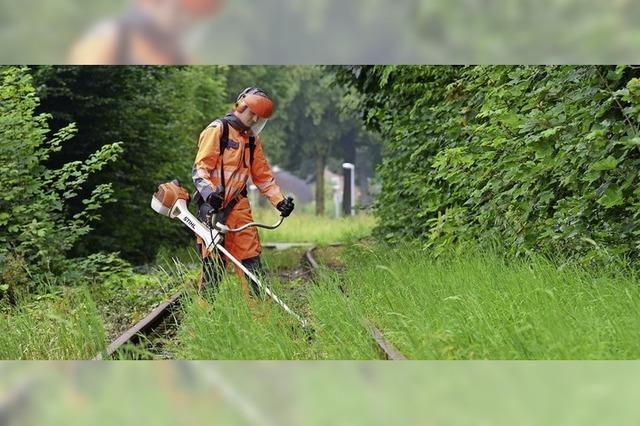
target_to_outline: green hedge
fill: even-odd
[[[636,67],[617,66],[475,66],[471,67],[378,66],[353,68],[338,71],[342,78],[365,94],[365,117],[369,125],[380,130],[385,136],[384,161],[378,172],[384,188],[376,206],[379,219],[378,236],[392,242],[417,239],[437,253],[471,241],[499,245],[513,252],[552,251],[588,259],[605,255],[637,256],[640,230],[638,226],[640,151],[639,119],[640,105],[640,70]]]

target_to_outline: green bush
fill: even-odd
[[[75,198],[88,177],[116,158],[121,149],[119,143],[106,145],[89,156],[86,160],[69,162],[57,169],[49,169],[44,165],[51,154],[60,150],[63,143],[71,139],[75,132],[74,124],[64,127],[48,139],[48,114],[34,114],[39,101],[35,94],[30,75],[26,69],[17,67],[1,67],[0,72],[0,272],[0,298],[4,292],[30,291],[41,285],[68,279],[65,273],[73,269],[77,261],[67,259],[66,254],[77,240],[91,230],[89,223],[99,217],[100,207],[110,200],[111,189],[109,184],[98,185],[87,198],[81,200],[82,208],[69,217],[65,213],[68,201]]]
[[[72,252],[75,256],[83,256],[100,251],[118,251],[123,258],[137,264],[148,263],[153,260],[157,246],[162,243],[182,244],[190,240],[190,234],[180,227],[156,213],[149,207],[150,199],[158,184],[176,178],[191,188],[191,170],[196,153],[198,133],[229,106],[222,101],[225,86],[224,71],[218,67],[127,67],[37,66],[30,69],[41,101],[39,111],[51,113],[50,128],[55,131],[71,122],[77,123],[78,130],[73,143],[65,146],[46,163],[52,167],[81,159],[115,141],[122,141],[122,154],[98,175],[91,178],[84,187],[86,191],[108,182],[113,190],[114,203],[102,207],[100,220],[93,224],[93,231],[76,242]],[[69,212],[73,213],[83,205],[71,199]]]
[[[384,162],[378,170],[383,188],[377,204],[378,226],[376,234],[388,241],[418,240],[438,254],[451,246],[477,241],[487,244],[497,244],[512,252],[543,251],[578,256],[586,260],[607,260],[616,255],[638,257],[640,229],[638,225],[640,194],[638,187],[639,151],[640,73],[636,67],[615,66],[483,66],[465,67],[378,66],[354,68],[341,72],[342,79],[359,88],[366,96],[364,108],[369,125],[381,131],[385,137]]]

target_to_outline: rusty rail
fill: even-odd
[[[380,330],[369,320],[365,320],[365,326],[371,335],[384,356],[388,360],[407,360],[406,356],[401,353],[390,341],[386,339]],[[311,267],[312,269],[316,269],[320,266],[313,256],[313,252],[316,250],[317,246],[311,246],[305,253],[304,258]],[[336,243],[335,244],[331,244],[331,246],[337,246],[341,244]],[[344,293],[344,289],[340,286],[340,290]]]
[[[96,355],[92,360],[100,360],[111,357],[123,346],[128,343],[137,343],[142,336],[148,335],[164,320],[172,314],[173,310],[178,304],[182,295],[182,291],[178,291],[168,300],[160,304],[141,320],[117,338],[102,352]],[[388,340],[384,336],[381,331],[371,321],[365,320],[365,326],[374,340],[384,357],[389,360],[406,360],[407,358]],[[309,264],[312,270],[318,269],[320,265],[312,254],[318,248],[314,245],[303,243],[272,243],[263,245],[264,248],[283,249],[295,247],[309,247],[305,252],[303,259]],[[334,243],[329,246],[337,246],[342,245],[339,243]]]
[[[381,331],[371,323],[367,321],[366,325],[377,344],[388,360],[407,360],[407,358],[389,341],[383,336]]]
[[[135,343],[139,341],[140,337],[151,333],[155,328],[159,324],[165,319],[171,315],[173,309],[179,302],[182,292],[178,291],[168,300],[162,303],[154,309],[146,316],[132,327],[126,331],[109,345],[104,352],[96,355],[92,360],[100,360],[111,357],[115,353],[124,345],[128,343]]]

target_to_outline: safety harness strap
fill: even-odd
[[[224,165],[224,151],[228,144],[229,129],[229,125],[225,118],[221,119],[223,127],[222,134],[220,138],[220,149],[219,147],[220,155],[220,164],[221,166],[220,173],[223,197],[226,192],[225,178]]]
[[[250,152],[250,167],[252,166],[253,162],[254,155],[255,145],[256,138],[252,136],[252,137],[249,138],[249,144],[248,144]]]
[[[226,194],[226,188],[224,168],[224,152],[229,143],[229,123],[225,118],[221,118],[222,126],[222,133],[220,139],[220,145],[219,149],[220,153],[220,174],[222,190],[222,194]],[[248,195],[246,184],[245,186],[238,195],[231,200],[218,214],[216,220],[221,223],[225,224],[227,217],[240,200]],[[255,147],[255,137],[249,137],[250,161],[251,165],[253,161],[253,154]]]

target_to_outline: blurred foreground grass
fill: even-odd
[[[637,378],[640,371],[640,363],[600,362],[470,362],[458,363],[424,362],[387,363],[383,362],[243,362],[51,363],[5,363],[0,366],[0,401],[5,402],[25,387],[30,393],[26,404],[7,406],[3,413],[9,424],[56,425],[192,425],[209,424],[238,425],[345,425],[420,424],[453,425],[512,425],[517,424],[546,425],[637,425],[637,401],[640,391]]]

